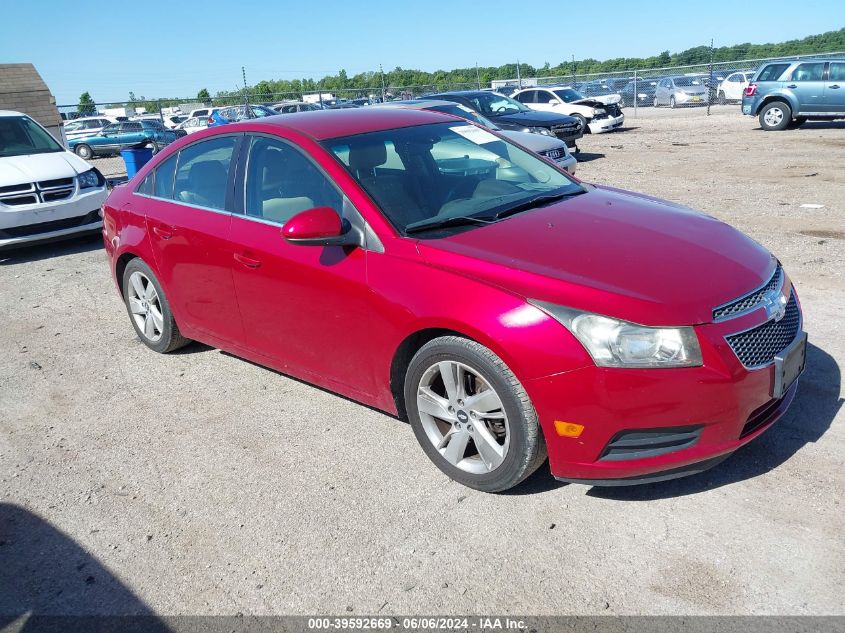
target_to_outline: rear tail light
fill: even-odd
[[[751,97],[755,95],[758,87],[756,83],[751,83],[745,88],[744,92],[744,96],[749,97]]]
[[[211,125],[212,123],[213,125],[214,121],[213,117],[209,116],[207,120],[207,124]]]

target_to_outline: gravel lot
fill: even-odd
[[[791,411],[771,430],[708,474],[638,488],[604,489],[556,483],[543,469],[510,495],[484,495],[450,482],[427,460],[406,423],[197,343],[169,357],[152,353],[136,339],[113,285],[97,237],[0,255],[0,614],[29,609],[40,613],[281,614],[533,613],[543,614],[845,614],[845,511],[845,438],[840,367],[845,361],[842,307],[845,303],[845,124],[812,124],[784,133],[765,133],[733,106],[704,113],[648,109],[629,117],[625,131],[583,138],[578,176],[679,201],[731,222],[778,254],[800,292],[810,341],[808,368]],[[93,163],[115,176],[120,162],[101,158]]]

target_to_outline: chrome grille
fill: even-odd
[[[54,202],[70,198],[75,193],[75,178],[61,178],[33,183],[29,183],[0,187],[0,204],[8,206],[18,206],[48,202]]]
[[[773,362],[775,356],[784,350],[794,340],[800,329],[800,312],[794,292],[792,291],[784,316],[780,321],[772,320],[747,331],[725,337],[728,343],[744,366],[750,369],[761,367]]]
[[[733,301],[718,307],[713,310],[713,317],[715,321],[720,321],[750,310],[762,302],[763,298],[766,294],[780,289],[783,284],[783,270],[779,263],[772,276],[767,283],[755,290]]]
[[[555,148],[541,152],[542,155],[554,161],[558,161],[565,158],[565,152],[563,149],[559,149]]]

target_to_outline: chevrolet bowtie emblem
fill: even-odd
[[[785,315],[786,310],[787,298],[778,292],[777,294],[773,293],[765,295],[763,298],[763,305],[766,311],[767,316],[770,320],[773,318],[775,322],[779,322]]]

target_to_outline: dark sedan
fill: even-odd
[[[490,119],[503,129],[537,133],[557,137],[572,147],[576,147],[576,141],[584,135],[584,127],[580,120],[571,116],[531,110],[516,100],[498,93],[481,90],[477,91],[457,91],[429,95],[423,98],[452,101],[464,105]]]

